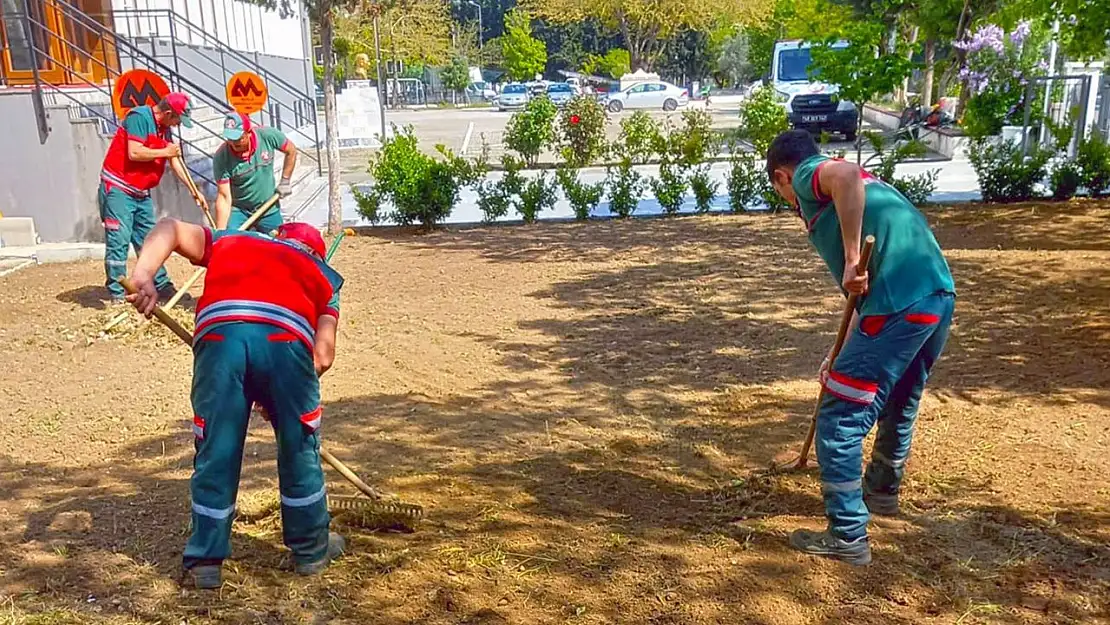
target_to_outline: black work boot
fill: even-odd
[[[847,541],[832,535],[826,531],[822,532],[814,532],[806,530],[797,530],[790,535],[790,543],[792,547],[808,554],[832,558],[843,561],[856,566],[863,566],[871,563],[871,553],[868,537],[864,536],[852,541]]]
[[[192,577],[195,588],[203,590],[219,589],[222,585],[222,566],[218,564],[210,565],[198,565],[188,570]]]
[[[890,517],[898,516],[900,512],[899,499],[899,494],[883,494],[870,492],[865,488],[863,497],[865,505],[870,513],[881,516]]]
[[[329,532],[328,541],[328,546],[326,555],[318,561],[309,563],[296,563],[294,569],[297,574],[306,576],[315,575],[321,572],[335,559],[344,553],[346,545],[345,540],[342,536],[334,532]]]

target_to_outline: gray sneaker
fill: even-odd
[[[221,588],[222,583],[222,565],[198,565],[189,570],[193,578],[195,588],[204,590]]]
[[[868,537],[864,536],[852,541],[847,541],[834,536],[826,532],[813,532],[805,530],[797,530],[790,535],[790,543],[792,547],[808,554],[832,558],[858,566],[868,565],[871,561],[871,554]]]
[[[870,513],[881,516],[894,517],[899,515],[900,511],[898,494],[883,494],[868,492],[865,488],[864,497],[864,502]]]
[[[346,547],[345,540],[342,536],[334,532],[329,532],[327,553],[321,560],[310,563],[296,563],[294,567],[295,572],[300,575],[315,575],[321,572],[335,559],[344,553]]]

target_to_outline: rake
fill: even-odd
[[[325,449],[320,448],[321,457],[368,498],[328,495],[328,504],[335,509],[370,513],[376,516],[392,517],[400,524],[406,526],[423,517],[424,511],[420,505],[396,501],[394,497],[368,485],[363,481],[341,461]],[[162,307],[156,305],[153,315],[187,345],[191,346],[193,342],[193,335],[168,314]],[[135,293],[136,289],[128,277],[121,277],[119,281],[128,293]],[[348,231],[344,229],[332,244],[327,256],[329,260],[336,250],[339,242]],[[388,522],[384,525],[394,525]]]
[[[807,467],[809,454],[814,440],[818,418],[825,391],[823,383],[817,398],[807,436],[798,457],[780,464],[772,464],[773,470],[794,469],[801,469]],[[830,369],[839,354],[846,340],[848,330],[858,298],[857,294],[850,294],[847,299],[836,339],[830,357],[829,365]],[[865,237],[856,271],[861,273],[867,270],[875,239],[872,235]]]

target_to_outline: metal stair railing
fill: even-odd
[[[118,56],[120,51],[125,51],[135,65],[139,65],[139,60],[148,69],[166,77],[219,112],[226,113],[231,110],[223,99],[213,94],[156,58],[149,55],[134,42],[120,35],[65,0],[47,0],[68,19],[95,33],[115,47]],[[79,52],[104,68],[110,77],[114,71],[118,77],[119,69],[108,66],[105,61],[90,54],[52,30],[47,29],[51,36],[58,37],[70,48]],[[222,123],[217,131],[194,119],[194,128],[199,128],[210,137],[222,143]],[[179,138],[183,144],[207,158],[210,163],[212,154],[202,148],[194,141],[184,139],[179,133]],[[190,171],[214,188],[216,184],[207,174],[189,166]],[[55,89],[87,110],[91,109],[60,89]],[[107,89],[90,83],[90,86],[110,95]],[[299,182],[310,175],[307,172],[296,181]],[[37,25],[43,27],[42,23],[29,19]],[[58,63],[57,59],[50,58],[54,63]],[[184,159],[187,167],[189,161]]]
[[[119,77],[119,68],[108,65],[105,61],[90,53],[55,31],[47,27],[45,23],[28,14],[12,14],[13,18],[23,19],[29,26],[41,29],[46,35],[42,42],[49,47],[49,39],[53,37],[64,43],[72,52],[76,52],[104,69],[107,75]],[[120,123],[113,114],[107,115],[100,110],[98,105],[81,101],[66,90],[40,80],[36,73],[36,89],[50,88],[52,93],[60,95],[69,100],[81,110],[89,113],[95,118],[99,118],[103,129],[113,132]],[[183,162],[194,177],[198,178],[214,187],[215,183],[207,174],[189,166],[189,159],[184,157],[190,152],[195,152],[211,161],[212,155],[193,141],[180,136],[178,138],[183,146]],[[48,50],[41,49],[36,37],[29,41],[31,50],[34,55],[48,60],[57,66],[66,66],[63,61],[54,57]],[[110,103],[112,96],[111,89],[103,85],[96,84],[75,72],[70,73],[76,77],[87,87],[105,95]],[[214,137],[223,137],[202,124],[196,122],[193,127],[199,127]],[[119,46],[119,42],[114,40],[113,45]],[[80,117],[90,118],[87,114]]]
[[[237,61],[250,70],[260,75],[273,95],[275,91],[284,91],[294,103],[300,103],[301,110],[290,106],[279,99],[271,98],[268,104],[270,125],[280,125],[282,108],[289,111],[295,120],[306,118],[312,126],[314,154],[299,150],[317,163],[318,174],[322,174],[322,163],[318,117],[315,100],[312,94],[306,92],[308,86],[296,87],[241,51],[233,49],[203,28],[188,20],[172,9],[114,9],[104,15],[112,17],[115,24],[126,24],[130,39],[150,38],[151,55],[157,57],[156,38],[164,37],[169,40],[175,67],[182,63],[207,76],[207,71],[177,54],[177,45],[195,45],[190,41],[195,38],[202,42],[202,46],[219,54],[219,64],[222,75],[221,84],[225,84],[235,72],[227,68],[227,58]],[[164,18],[169,34],[162,32],[161,24]],[[139,20],[146,20],[145,30]],[[184,41],[183,34],[188,35],[189,41]],[[135,32],[144,30],[149,31],[139,34]],[[301,124],[297,124],[298,132]]]

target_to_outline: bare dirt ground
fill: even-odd
[[[336,521],[354,549],[320,578],[296,578],[281,544],[272,433],[258,420],[248,440],[233,551],[220,593],[201,593],[178,586],[179,555],[188,530],[190,354],[158,325],[107,341],[95,335],[110,312],[98,309],[103,266],[97,262],[31,268],[0,280],[0,623],[240,623],[443,624],[650,623],[699,624],[1110,623],[1110,205],[1078,202],[1055,207],[955,208],[929,211],[961,290],[952,338],[923,403],[899,519],[872,521],[875,563],[863,569],[797,555],[785,543],[791,529],[824,526],[816,471],[767,476],[760,470],[798,450],[817,389],[814,372],[835,331],[841,301],[793,216],[711,217],[443,231],[428,235],[361,236],[345,241],[335,262],[346,278],[338,362],[325,379],[325,445],[370,481],[429,510],[415,533],[371,532]],[[192,270],[175,258],[170,271],[180,284]],[[354,492],[329,468],[332,492]]]

